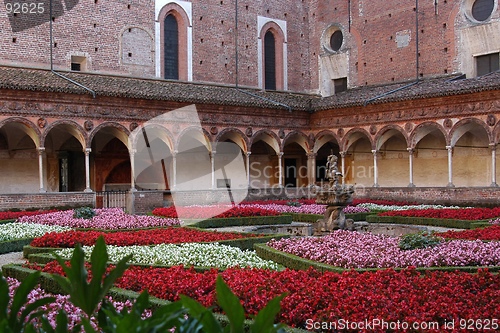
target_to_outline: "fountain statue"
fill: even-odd
[[[318,219],[314,226],[314,234],[319,235],[326,234],[338,229],[349,230],[354,230],[354,222],[350,219],[346,219],[342,209],[352,202],[352,196],[354,192],[354,189],[352,185],[347,186],[339,183],[339,179],[344,176],[342,174],[338,169],[338,158],[333,153],[328,156],[326,167],[326,176],[329,181],[327,185],[320,188],[316,196],[316,204],[326,204],[327,206],[323,219]]]

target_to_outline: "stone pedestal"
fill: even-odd
[[[323,235],[339,229],[348,230],[353,230],[354,228],[353,220],[349,219],[346,220],[343,210],[343,208],[352,202],[352,195],[354,192],[353,186],[344,186],[336,184],[334,186],[319,191],[317,194],[316,204],[323,204],[327,205],[323,219],[318,219],[314,226],[314,235]]]

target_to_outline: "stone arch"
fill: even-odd
[[[250,151],[251,149],[253,144],[257,141],[261,140],[268,144],[275,152],[276,154],[280,153],[281,149],[280,145],[281,146],[279,137],[273,132],[269,130],[263,129],[258,131],[252,136],[250,144]],[[264,140],[260,138],[264,136],[265,140]]]
[[[315,139],[313,147],[313,153],[317,153],[322,146],[333,139],[340,147],[340,141],[338,137],[333,131],[329,130],[322,130],[315,135]]]
[[[37,126],[32,122],[26,118],[18,117],[11,117],[0,121],[0,130],[7,125],[13,125],[18,129],[22,131],[32,139],[35,146],[37,148],[41,147],[41,133]]]
[[[341,145],[342,152],[343,151],[347,151],[355,142],[364,137],[366,137],[370,143],[370,144],[373,150],[373,142],[372,137],[369,133],[369,132],[362,128],[353,128],[347,132],[342,140]]]
[[[82,148],[90,147],[90,142],[88,136],[85,135],[85,130],[81,125],[76,122],[71,120],[63,119],[64,120],[59,120],[49,125],[44,132],[41,137],[41,146],[46,146],[46,140],[51,131],[57,127],[64,127],[66,131],[78,140],[82,146]]]
[[[421,139],[429,134],[437,129],[444,136],[447,146],[450,141],[448,136],[444,128],[439,124],[435,122],[427,121],[429,122],[424,122],[416,126],[409,136],[409,148],[415,148],[418,143]]]
[[[237,144],[244,153],[248,152],[249,144],[248,140],[247,140],[245,135],[240,129],[236,128],[226,128],[216,135],[215,142],[217,143],[221,141],[224,137],[228,137],[230,139],[236,144]]]
[[[456,142],[467,132],[469,132],[475,128],[479,128],[483,129],[486,134],[488,138],[488,142],[490,143],[494,142],[494,139],[492,133],[489,128],[487,124],[483,121],[479,119],[475,118],[466,118],[457,122],[450,131],[449,135],[450,139],[450,146],[455,146]]]
[[[311,151],[312,146],[313,148],[313,144],[309,139],[309,137],[302,132],[298,131],[292,131],[286,135],[281,144],[280,150],[283,151],[285,147],[292,138],[297,137],[299,138],[295,142],[303,148],[306,153]]]
[[[408,137],[404,129],[401,127],[397,125],[387,125],[381,129],[377,132],[374,138],[375,148],[375,150],[379,150],[384,143],[392,137],[398,134],[398,133],[402,135],[405,139],[407,145],[408,147]]]
[[[114,135],[126,146],[130,149],[129,142],[130,131],[124,126],[122,124],[114,122],[104,122],[93,129],[89,136],[89,142],[93,141],[96,134],[100,131],[107,128],[111,128],[112,134],[116,134]]]

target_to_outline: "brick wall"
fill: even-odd
[[[414,188],[402,187],[400,188],[357,188],[354,194],[355,198],[365,198],[387,200],[402,201],[429,204],[462,205],[500,206],[500,188],[496,187],[457,187],[453,188],[443,187],[416,187]]]
[[[95,207],[95,193],[73,192],[75,193],[49,193],[27,194],[0,194],[0,211],[12,209],[45,209],[55,207],[75,207],[88,206]]]
[[[130,213],[141,214],[145,214],[152,211],[155,208],[163,206],[164,198],[163,191],[137,191],[133,192],[133,196],[128,196],[132,201],[127,204],[127,211]],[[132,202],[134,203],[132,207]]]

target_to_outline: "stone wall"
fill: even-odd
[[[95,193],[73,192],[68,193],[49,193],[27,194],[0,194],[0,211],[15,209],[43,209],[59,207],[77,207],[86,206],[95,207]]]

